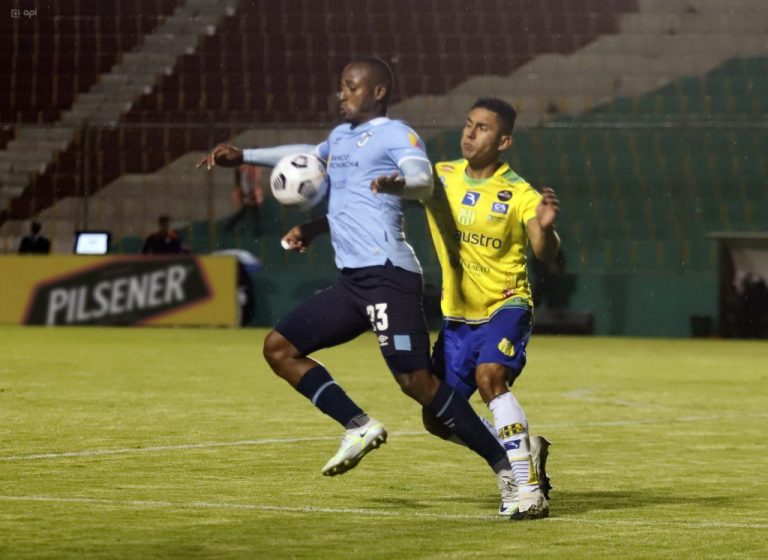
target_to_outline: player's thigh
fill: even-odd
[[[429,335],[423,309],[423,288],[421,275],[389,265],[385,267],[376,267],[375,273],[378,277],[373,281],[362,281],[359,302],[376,334],[381,353],[393,374],[402,374],[429,369]]]
[[[475,365],[476,353],[473,346],[473,327],[464,323],[450,322],[446,321],[438,336],[437,340],[433,348],[431,360],[431,368],[434,374],[468,399],[477,389],[475,378]]]
[[[532,315],[530,310],[522,308],[509,308],[500,310],[483,326],[482,339],[478,345],[478,351],[477,364],[497,364],[506,368],[507,382],[511,385],[520,374],[525,366],[527,359],[527,345],[530,338],[532,325]]]
[[[353,339],[370,329],[366,318],[360,311],[342,283],[337,282],[330,287],[315,294],[297,306],[281,319],[275,329],[297,348],[301,354],[306,356],[319,349],[333,347]]]

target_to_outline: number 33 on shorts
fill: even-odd
[[[375,332],[386,331],[389,326],[389,322],[387,314],[387,303],[378,303],[371,305],[367,305],[366,310],[371,324]]]

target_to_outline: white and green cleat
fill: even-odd
[[[503,471],[496,474],[498,486],[501,497],[501,504],[498,513],[501,516],[509,518],[518,511],[519,506],[518,487],[514,477],[514,473],[511,471]]]
[[[325,465],[321,471],[323,475],[332,476],[342,474],[355,467],[365,455],[386,442],[387,438],[387,432],[382,423],[371,418],[364,426],[346,431],[338,451]]]

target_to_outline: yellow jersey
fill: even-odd
[[[525,224],[536,215],[536,210],[542,196],[504,163],[490,178],[479,180],[466,177],[467,160],[461,160],[437,163],[434,169],[438,178],[432,198],[424,202],[431,234],[442,271],[442,290],[441,303],[443,315],[447,319],[470,323],[485,323],[498,309],[509,306],[533,308],[526,267],[526,249],[528,238]]]

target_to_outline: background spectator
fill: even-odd
[[[147,237],[142,249],[142,254],[175,254],[188,253],[188,250],[184,247],[181,239],[178,233],[174,230],[170,229],[170,217],[167,215],[161,215],[158,219],[158,223],[159,229]]]
[[[18,251],[19,254],[49,254],[51,246],[50,240],[43,236],[41,233],[42,226],[38,221],[32,221],[30,228],[30,235],[24,237],[21,242]]]

